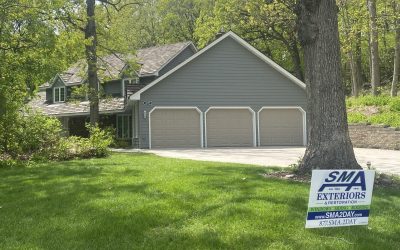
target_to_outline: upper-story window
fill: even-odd
[[[139,84],[139,78],[133,78],[131,79],[124,79],[123,81],[125,86],[131,84]]]
[[[125,96],[126,92],[126,86],[131,85],[139,84],[139,78],[137,77],[135,78],[126,78],[122,80],[122,96]]]
[[[54,87],[53,92],[53,99],[54,103],[59,102],[65,102],[65,87]]]

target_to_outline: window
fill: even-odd
[[[55,87],[54,90],[54,94],[53,92],[54,96],[54,102],[65,102],[65,87]]]
[[[122,80],[124,81],[124,84],[125,86],[131,84],[139,84],[139,78],[134,78],[132,79],[126,79]]]
[[[130,85],[134,85],[139,84],[139,79],[138,77],[136,78],[131,78],[133,79],[127,78],[122,80],[122,96],[125,96],[126,92],[126,86]]]
[[[123,139],[127,139],[132,138],[132,126],[131,122],[132,120],[132,116],[130,115],[117,115],[117,138]]]

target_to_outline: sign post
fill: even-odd
[[[315,228],[332,227],[362,225],[368,225],[368,219],[374,181],[375,171],[371,170],[313,170],[312,175],[306,226],[306,228]]]

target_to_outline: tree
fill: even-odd
[[[21,124],[22,109],[27,100],[32,96],[36,89],[35,83],[39,82],[43,82],[62,68],[66,59],[57,49],[57,43],[62,34],[56,34],[52,16],[48,13],[52,13],[54,6],[45,1],[11,0],[4,0],[0,2],[0,121],[0,152],[13,153],[13,147],[16,142],[16,135],[24,124]]]
[[[308,142],[306,151],[299,168],[301,173],[308,173],[313,169],[356,169],[361,168],[357,162],[354,153],[348,130],[344,88],[342,83],[340,50],[337,13],[338,9],[334,0],[300,0],[298,4],[297,15],[298,13],[298,33],[300,41],[304,51],[305,79],[307,90],[307,108]]]
[[[88,74],[89,97],[90,107],[90,122],[92,126],[95,126],[99,119],[99,94],[98,96],[99,88],[99,82],[97,72],[97,40],[96,25],[95,12],[96,0],[86,0],[86,9],[87,15],[86,19],[85,36],[86,41],[85,46],[86,61],[88,66],[87,74]]]
[[[215,38],[215,34],[222,28],[226,30],[232,30],[252,44],[256,48],[276,61],[285,68],[287,68],[299,79],[303,80],[303,73],[301,57],[298,40],[296,34],[296,16],[294,12],[295,0],[277,0],[273,1],[257,0],[221,0],[217,1],[212,11],[204,11],[200,16],[196,30],[196,35],[199,39],[200,47],[205,45]]]
[[[367,4],[369,12],[370,30],[370,54],[371,66],[370,64],[371,70],[371,81],[372,93],[374,96],[377,95],[377,89],[380,85],[380,64],[379,59],[378,36],[378,31],[376,9],[376,0],[367,0]]]
[[[65,6],[62,11],[58,12],[57,18],[65,23],[67,23],[75,29],[84,33],[85,38],[84,43],[87,68],[88,96],[90,104],[90,124],[95,126],[99,119],[99,75],[98,60],[102,60],[98,55],[98,46],[108,53],[117,54],[116,49],[108,46],[112,43],[109,42],[110,37],[106,35],[110,33],[112,17],[115,12],[119,12],[127,6],[138,5],[140,2],[135,2],[120,0],[87,0],[84,5],[79,1],[70,3]],[[99,16],[103,22],[98,22],[96,12],[98,6],[102,8]],[[103,44],[99,44],[99,30],[102,37],[104,36],[102,40]],[[98,23],[103,24],[99,27]],[[106,62],[103,66],[107,67]],[[84,9],[85,14],[82,13]]]
[[[347,56],[346,60],[350,61],[349,62],[351,73],[351,92],[353,96],[358,97],[360,91],[362,87],[362,83],[363,79],[362,74],[362,62],[361,39],[361,32],[363,23],[361,22],[363,13],[358,9],[360,6],[360,0],[340,0],[336,2],[338,2],[340,10],[339,15],[341,25],[342,24],[339,28],[339,32],[341,32],[342,48],[343,53]]]
[[[394,22],[395,24],[395,43],[394,62],[393,77],[391,89],[391,96],[397,96],[397,84],[399,83],[400,67],[400,18],[399,14],[400,10],[400,5],[397,1],[393,1],[393,7],[395,15],[397,15]]]

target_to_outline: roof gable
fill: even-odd
[[[131,96],[131,100],[140,100],[140,94],[144,92],[161,81],[191,62],[198,57],[218,44],[222,41],[229,37],[242,46],[275,70],[304,90],[305,90],[305,84],[287,71],[267,57],[248,43],[231,31],[230,31],[213,42],[197,53],[170,71],[154,81]]]

